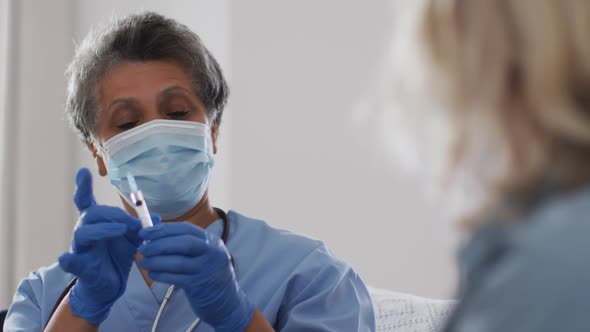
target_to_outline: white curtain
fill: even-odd
[[[0,21],[3,47],[1,47],[2,73],[2,146],[0,164],[2,171],[0,199],[0,257],[1,261],[0,278],[0,307],[5,308],[9,305],[17,283],[34,269],[51,264],[61,252],[67,249],[75,214],[71,200],[73,189],[73,176],[79,148],[72,134],[63,120],[63,104],[65,93],[64,69],[73,52],[71,1],[1,0]]]
[[[9,109],[11,104],[9,86],[9,78],[10,74],[9,65],[9,60],[11,55],[12,33],[12,9],[10,0],[0,0],[0,247],[0,293],[1,305],[4,306],[6,301],[9,297],[9,289],[12,284],[12,275],[11,270],[13,266],[12,253],[12,247],[11,224],[9,220],[12,213],[9,191],[11,184],[9,175],[11,170],[8,160],[8,152],[7,139],[10,135],[9,127],[7,123],[9,120]]]

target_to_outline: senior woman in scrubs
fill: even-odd
[[[450,171],[445,179],[450,193],[464,193],[445,197],[458,197],[465,204],[458,206],[468,238],[459,256],[462,276],[458,306],[448,324],[447,331],[460,332],[516,331],[521,332],[590,331],[590,264],[587,257],[590,244],[590,2],[574,0],[496,0],[444,1],[426,0],[418,9],[418,20],[410,20],[399,40],[405,47],[396,49],[398,56],[405,57],[395,76],[406,84],[397,86],[408,102],[388,109],[385,114],[394,115],[394,108],[404,109],[395,119],[414,117],[422,120],[413,137],[419,140],[433,135],[423,161],[442,149],[449,153]],[[404,121],[389,124],[388,129],[402,128]],[[411,44],[413,52],[407,53]]]
[[[59,263],[36,271],[20,283],[6,321],[6,331],[373,331],[375,327],[373,311],[367,288],[350,266],[332,255],[322,242],[270,227],[265,222],[213,208],[207,196],[207,187],[228,89],[220,67],[195,34],[179,23],[153,13],[144,13],[120,19],[90,33],[80,45],[69,68],[69,85],[66,109],[72,124],[94,155],[100,175],[107,176],[120,193],[125,209],[100,205],[93,199],[92,182],[88,169],[79,170],[75,202],[80,212],[80,219],[73,236],[71,251],[59,257]],[[133,175],[153,215],[154,226],[142,229],[131,202],[128,174]]]

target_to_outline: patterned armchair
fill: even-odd
[[[446,320],[454,309],[454,301],[428,299],[406,294],[398,293],[380,289],[371,288],[370,291],[373,301],[376,318],[376,332],[442,332],[445,325]]]

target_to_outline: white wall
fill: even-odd
[[[10,213],[9,207],[11,202],[4,198],[9,193],[8,188],[11,186],[7,177],[9,170],[8,165],[2,161],[7,153],[6,141],[9,136],[7,129],[8,110],[11,103],[8,98],[10,95],[9,86],[9,59],[11,58],[12,30],[11,26],[12,8],[11,3],[7,0],[0,0],[0,229],[5,231],[0,233],[0,266],[7,268],[11,268],[14,262],[12,243],[11,241],[12,235],[10,231],[11,224],[7,217]],[[13,273],[2,273],[0,276],[0,299],[8,299],[11,295],[11,290],[13,286]]]
[[[12,285],[25,276],[35,267],[46,265],[68,247],[70,228],[73,223],[71,210],[72,184],[72,161],[71,150],[72,134],[62,119],[65,80],[63,72],[72,52],[71,37],[71,13],[68,1],[43,2],[33,1],[13,1],[12,32],[15,39],[10,50],[12,54],[10,66],[9,89],[10,106],[8,110],[6,152],[1,161],[9,172],[2,175],[8,185],[4,189],[2,199],[10,203],[1,212],[3,220],[3,232],[11,238],[7,244],[14,259],[3,266]],[[8,295],[12,291],[3,289],[2,305],[9,301]]]
[[[417,188],[414,181],[387,162],[375,131],[379,125],[360,126],[354,119],[354,109],[375,78],[380,58],[388,45],[393,14],[387,1],[326,0],[322,1],[306,0],[294,1],[251,0],[232,2],[232,109],[234,120],[231,135],[232,159],[232,207],[266,219],[276,226],[290,229],[325,240],[336,254],[352,263],[365,279],[372,285],[430,296],[446,296],[454,286],[453,261],[448,234],[443,225],[436,223],[437,215]]]

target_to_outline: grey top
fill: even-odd
[[[509,225],[498,220],[478,231],[460,253],[460,263],[463,275],[459,294],[460,302],[447,327],[447,332],[485,332],[492,331],[545,332],[590,331],[590,227],[590,187],[571,193],[543,198],[532,208],[524,220]]]

